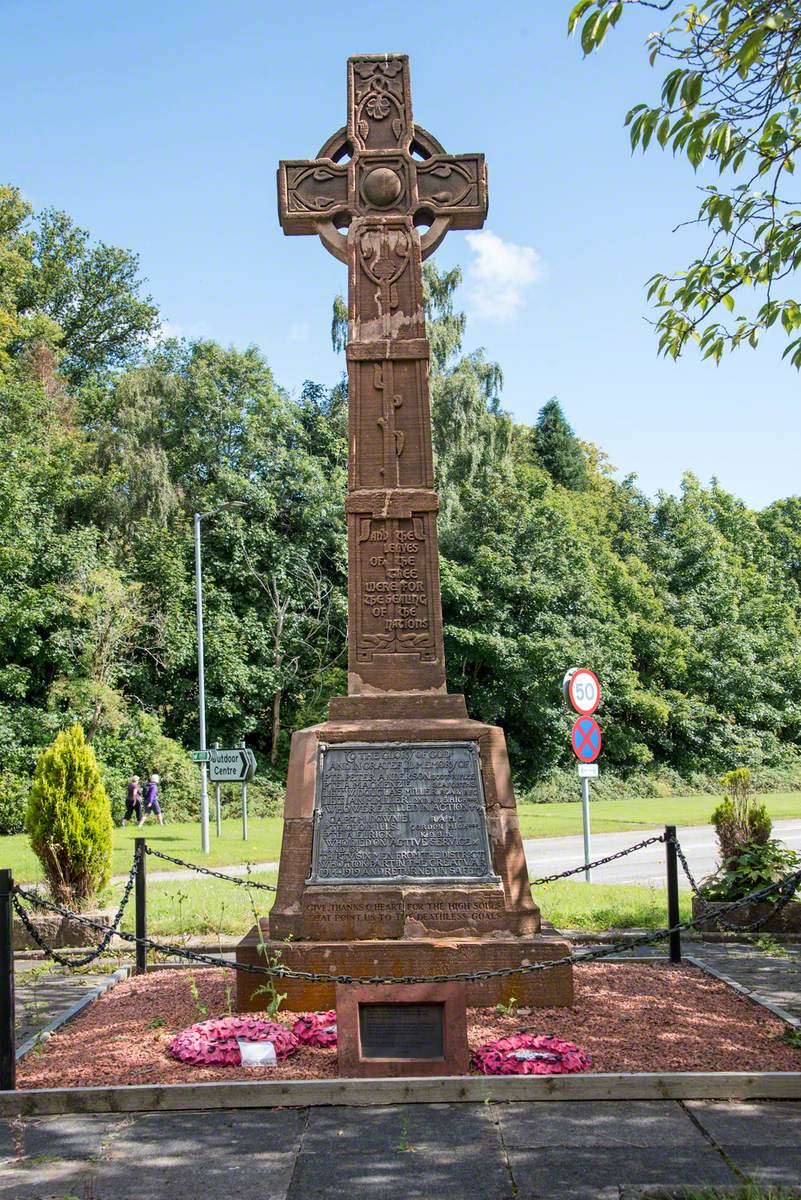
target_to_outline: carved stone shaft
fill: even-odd
[[[349,541],[349,694],[446,691],[436,524],[438,501],[434,485],[428,386],[428,355],[422,295],[422,259],[434,250],[449,228],[480,228],[488,205],[483,155],[448,156],[434,137],[413,124],[407,56],[361,56],[348,61],[348,124],[326,143],[315,161],[283,161],[279,168],[279,214],[285,233],[318,233],[326,248],[349,265],[349,493],[346,504]]]

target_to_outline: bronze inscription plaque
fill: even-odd
[[[359,1025],[360,1057],[367,1059],[439,1059],[444,1057],[444,1003],[359,1003]]]
[[[498,879],[492,872],[477,742],[435,742],[431,743],[364,743],[320,744],[316,788],[314,838],[311,883],[396,882],[472,882]]]

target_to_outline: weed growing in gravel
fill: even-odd
[[[269,999],[264,1011],[270,1019],[274,1020],[287,994],[278,992],[273,975],[266,975],[264,983],[255,989],[253,995],[267,995]],[[256,905],[250,889],[246,888],[247,892],[250,899],[258,938],[258,954],[264,957],[269,967],[277,967],[281,965],[282,956],[280,950],[276,951],[273,955],[269,955],[263,933]]]
[[[200,995],[196,980],[194,975],[190,974],[188,978],[189,987],[194,1003],[196,1011],[201,1019],[208,1015],[208,1008],[200,1002]]]
[[[779,1041],[794,1048],[801,1049],[801,1028],[797,1027],[789,1027],[783,1034],[779,1036]]]
[[[495,1006],[495,1010],[502,1015],[511,1015],[517,1007],[518,1001],[515,997],[511,996],[508,1002],[505,1005],[502,1001]]]

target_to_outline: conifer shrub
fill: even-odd
[[[81,907],[109,882],[112,851],[112,825],[109,801],[92,747],[86,744],[82,726],[76,724],[57,735],[52,745],[41,754],[36,767],[26,813],[26,829],[33,849],[42,864],[53,898],[66,906]]]
[[[717,807],[712,816],[712,822],[715,828],[720,847],[721,861],[724,866],[735,861],[744,850],[753,846],[766,844],[770,838],[772,823],[764,803],[755,801],[753,797],[750,769],[739,768],[724,775],[720,781],[726,790],[723,802]]]

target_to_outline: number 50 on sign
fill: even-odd
[[[563,681],[563,688],[566,699],[574,710],[582,715],[588,716],[595,712],[600,704],[601,690],[597,676],[590,670],[586,668],[571,668],[566,674]]]

